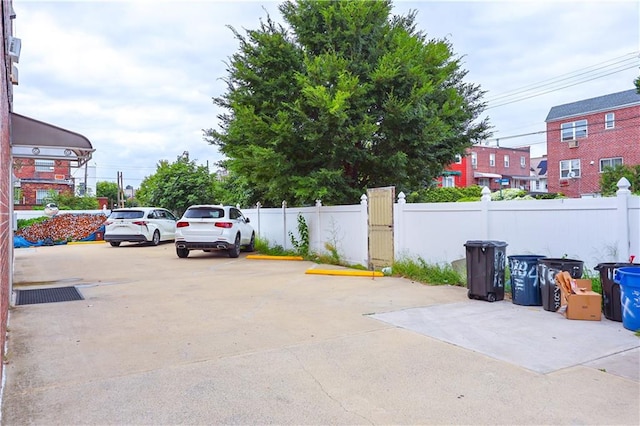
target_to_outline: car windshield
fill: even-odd
[[[109,219],[136,219],[143,218],[144,214],[144,212],[143,211],[139,211],[135,210],[137,211],[113,211],[110,216]]]
[[[199,218],[218,219],[224,217],[224,209],[220,208],[202,207],[192,208],[188,209],[185,213],[185,218]]]

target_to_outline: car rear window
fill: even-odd
[[[197,208],[189,208],[185,213],[185,218],[199,218],[218,219],[224,217],[224,209],[220,208],[199,207]]]
[[[144,212],[142,211],[113,211],[109,217],[109,219],[136,219],[143,218],[144,216]]]

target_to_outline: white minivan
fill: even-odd
[[[177,219],[168,209],[153,207],[137,207],[133,208],[129,208],[113,209],[105,223],[105,227],[104,240],[110,243],[114,247],[118,247],[122,242],[149,243],[153,245],[157,245],[162,241],[172,241],[175,237],[176,223]]]

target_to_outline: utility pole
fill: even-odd
[[[125,200],[123,182],[123,176],[122,172],[118,171],[117,174],[117,183],[118,189],[117,198],[117,207],[122,208],[124,207]]]

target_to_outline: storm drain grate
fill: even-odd
[[[43,289],[17,290],[16,305],[23,305],[59,302],[83,300],[83,297],[75,287],[71,286],[72,287],[49,288]]]

